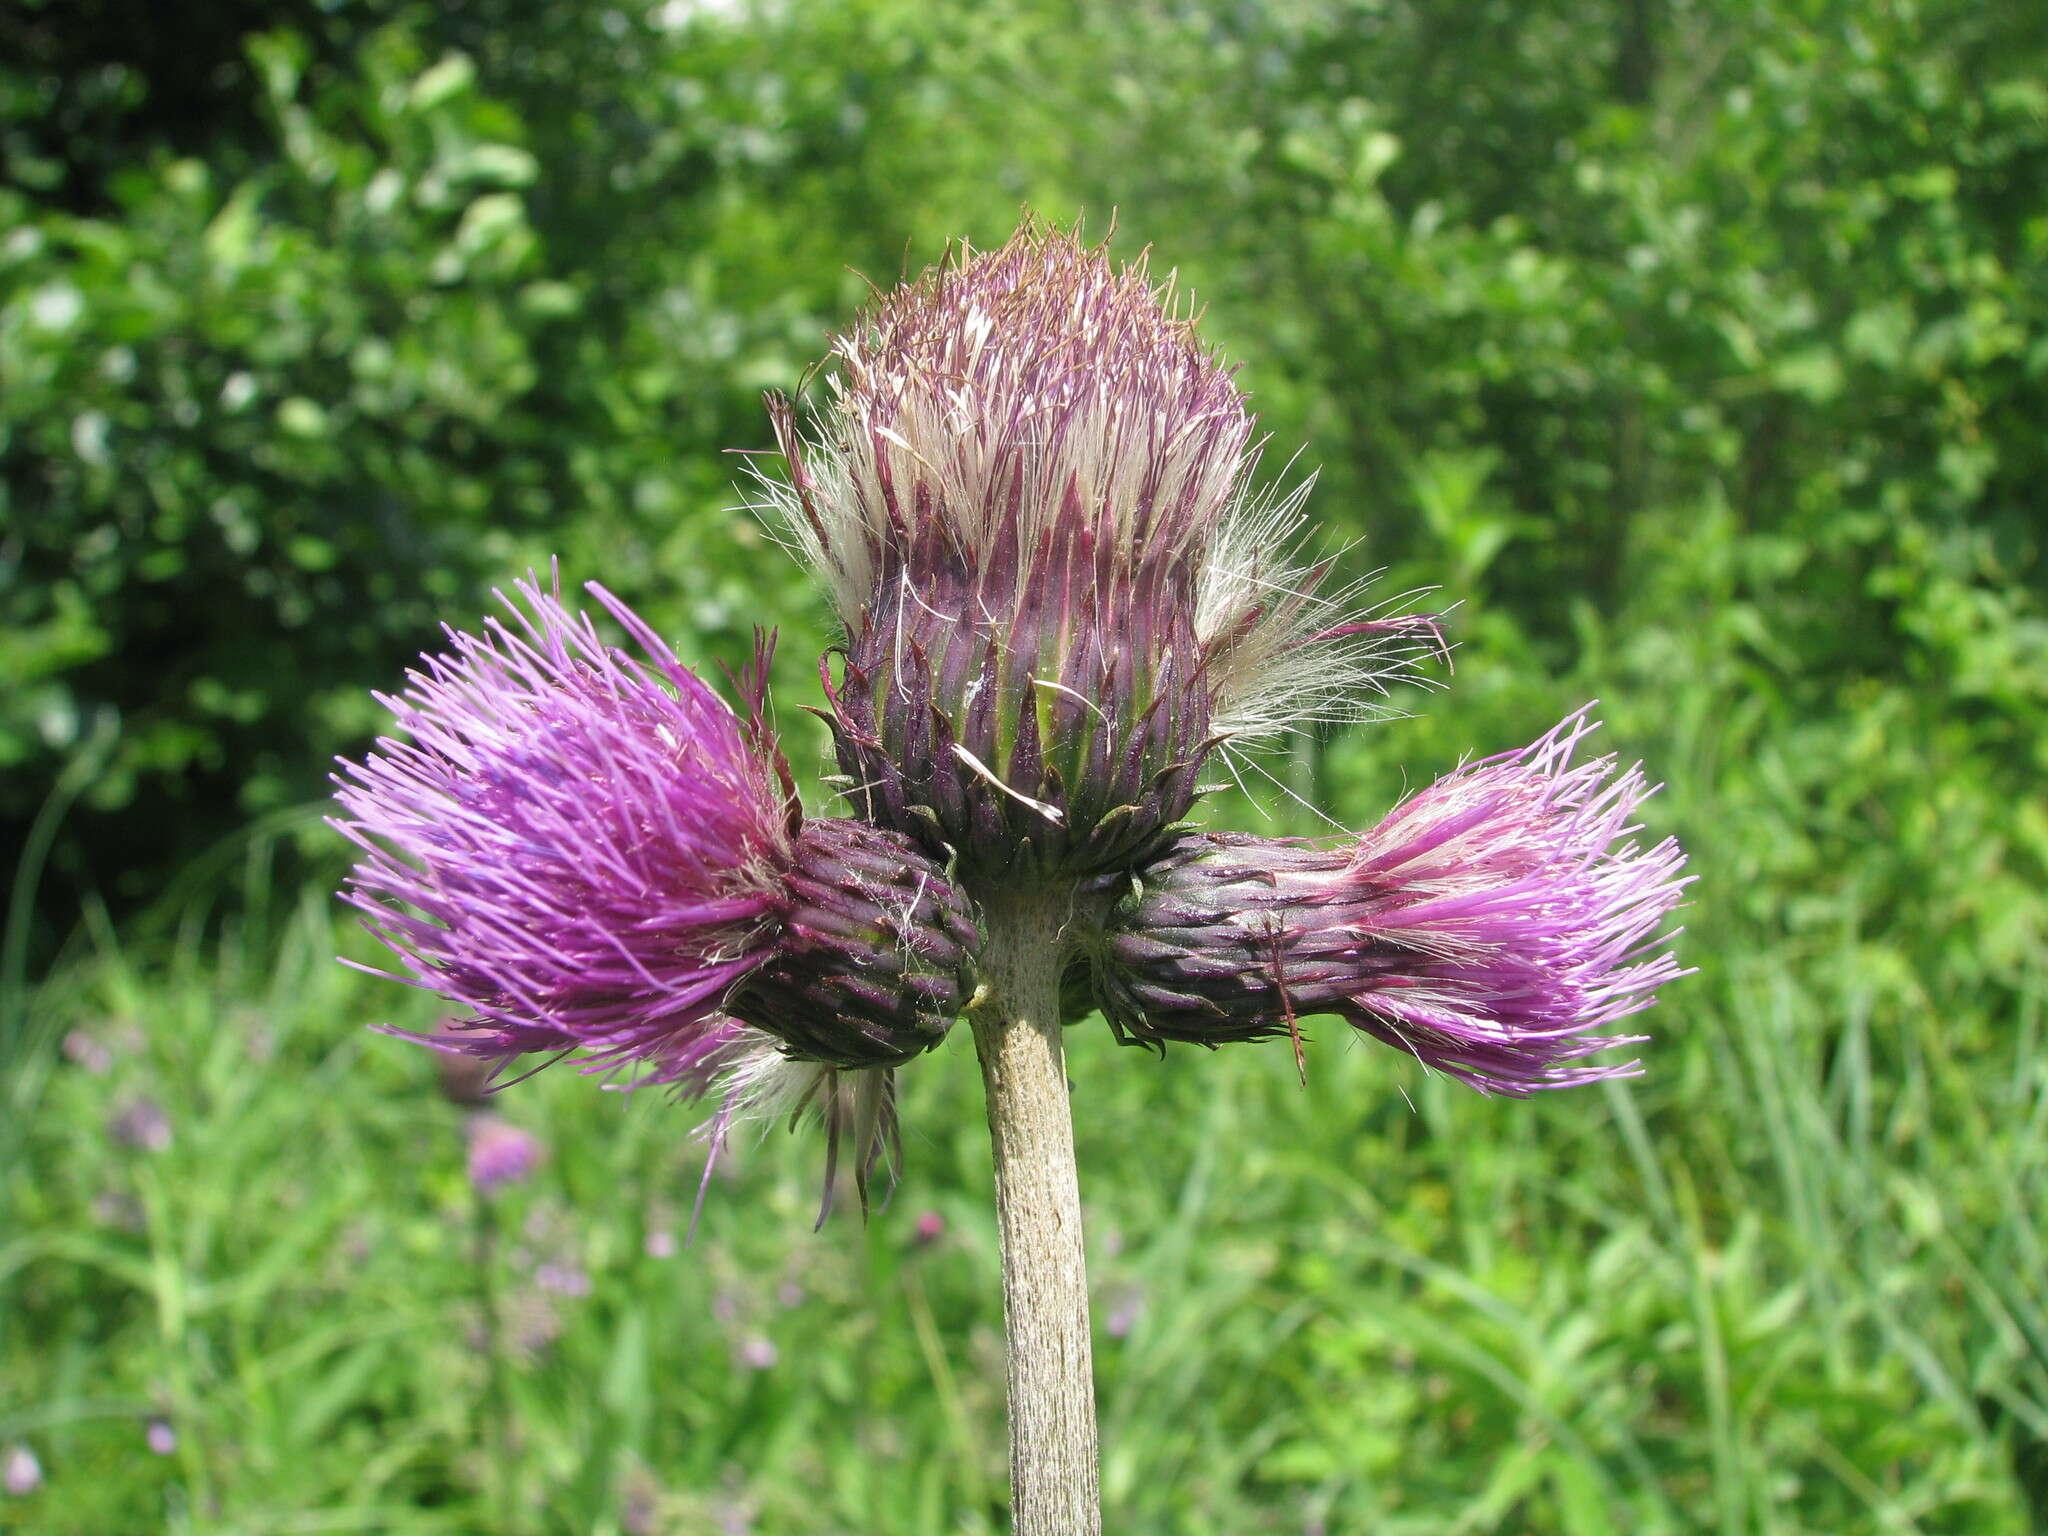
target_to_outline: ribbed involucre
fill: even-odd
[[[732,1015],[779,1038],[798,1056],[843,1067],[895,1066],[942,1041],[971,998],[981,937],[970,901],[906,836],[849,819],[813,819],[801,828],[794,860],[780,892],[778,943],[775,954],[738,989],[729,1003]]]

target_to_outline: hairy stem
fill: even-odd
[[[1060,929],[1068,910],[1065,896],[1039,892],[987,901],[982,965],[990,994],[971,1016],[986,1091],[995,1173],[1005,1291],[1013,1525],[1015,1536],[1096,1536],[1101,1531],[1089,1313],[1079,1195],[1059,1017]]]

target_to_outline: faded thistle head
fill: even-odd
[[[1428,618],[1370,618],[1319,592],[1324,570],[1294,559],[1300,497],[1262,497],[1247,486],[1256,456],[1253,418],[1230,372],[1197,338],[1190,306],[1150,279],[1142,260],[1123,269],[1070,234],[1028,227],[996,252],[969,253],[880,299],[835,341],[824,401],[803,420],[787,400],[770,400],[787,478],[761,477],[765,504],[828,591],[845,630],[838,675],[825,678],[840,765],[863,817],[910,833],[972,875],[1085,875],[1135,868],[1158,851],[1195,802],[1211,754],[1354,708],[1436,632]]]

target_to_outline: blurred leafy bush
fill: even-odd
[[[429,8],[386,1],[299,10],[222,6],[187,40],[134,5],[18,12],[0,78],[0,375],[0,666],[0,824],[19,829],[82,743],[106,752],[64,843],[76,883],[150,888],[159,870],[260,808],[317,794],[322,762],[373,724],[365,688],[387,685],[443,618],[471,619],[490,585],[549,553],[646,603],[686,649],[725,653],[763,615],[796,628],[785,665],[800,682],[820,623],[790,570],[731,507],[732,449],[762,444],[759,390],[790,386],[864,290],[958,236],[999,239],[1023,203],[1158,244],[1207,303],[1280,445],[1307,442],[1321,519],[1398,579],[1446,584],[1472,640],[1551,674],[1612,652],[1672,690],[1726,669],[1740,709],[1769,722],[1810,809],[1839,808],[1838,838],[1901,837],[1916,789],[2014,805],[2045,767],[2041,421],[2048,412],[2048,228],[2033,190],[2048,180],[2048,47],[2025,4],[1625,6],[1614,12],[1459,4],[1068,8],[1021,0],[957,9],[868,0],[814,6],[480,2]],[[2044,853],[2036,816],[1995,817],[2005,879],[2034,879]]]
[[[505,533],[532,523],[540,464],[505,409],[534,388],[536,338],[573,312],[574,296],[536,281],[535,244],[520,193],[535,173],[507,115],[476,95],[459,60],[427,73],[392,39],[365,53],[352,142],[297,98],[306,52],[286,33],[250,42],[283,156],[238,179],[191,157],[120,166],[102,186],[110,206],[88,216],[36,207],[18,186],[9,193],[0,367],[7,371],[5,664],[17,681],[0,716],[8,816],[33,811],[39,773],[83,738],[94,713],[118,713],[119,741],[89,797],[102,812],[132,806],[162,836],[169,805],[204,821],[305,791],[304,767],[369,722],[358,681],[366,658],[402,655],[483,566],[515,557]]]
[[[259,810],[317,794],[328,754],[358,743],[378,717],[366,689],[389,685],[445,618],[472,621],[492,584],[559,553],[571,582],[599,576],[650,605],[684,645],[724,646],[778,607],[805,623],[793,569],[760,558],[760,533],[731,509],[734,463],[717,450],[764,439],[759,390],[790,383],[860,288],[842,264],[863,245],[820,232],[808,198],[733,200],[734,173],[773,181],[822,175],[806,145],[835,142],[847,109],[821,74],[806,108],[764,81],[728,78],[715,35],[698,49],[649,16],[629,35],[575,6],[544,10],[498,18],[383,5],[212,40],[231,89],[166,92],[214,114],[214,137],[151,100],[175,52],[141,8],[108,7],[85,29],[48,10],[0,85],[0,140],[7,152],[0,248],[0,471],[6,531],[0,549],[0,827],[21,831],[67,758],[96,751],[89,789],[60,846],[77,882],[147,896],[170,869]]]

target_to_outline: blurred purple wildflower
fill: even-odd
[[[507,1299],[505,1319],[506,1337],[515,1355],[522,1360],[530,1363],[543,1355],[560,1337],[563,1331],[563,1322],[556,1307],[546,1294],[534,1289],[521,1288],[513,1291]],[[480,1328],[472,1337],[472,1346],[480,1350],[487,1348],[487,1335]]]
[[[512,1184],[524,1181],[545,1157],[545,1147],[533,1135],[494,1116],[476,1115],[470,1119],[467,1130],[467,1173],[472,1186],[479,1194],[487,1197]]]
[[[132,1233],[140,1233],[146,1229],[146,1216],[138,1200],[129,1192],[109,1189],[95,1194],[90,1207],[92,1218],[100,1225]]]
[[[1415,795],[1352,844],[1335,848],[1224,833],[1190,835],[1143,877],[1143,888],[1114,915],[1094,972],[1100,1000],[1114,1028],[1141,1041],[1227,1042],[1298,1034],[1300,1016],[1330,1013],[1483,1091],[1514,1095],[1635,1072],[1635,1063],[1572,1067],[1585,1056],[1643,1038],[1595,1034],[1654,1003],[1656,988],[1682,974],[1658,930],[1683,891],[1683,854],[1672,840],[1644,850],[1628,839],[1634,810],[1650,792],[1638,768],[1618,773],[1612,756],[1574,764],[1573,754],[1593,727],[1581,710],[1527,749],[1468,765]]]
[[[149,1097],[138,1097],[127,1102],[109,1121],[108,1132],[115,1141],[130,1148],[151,1153],[160,1153],[168,1150],[173,1140],[172,1121],[159,1103]]]
[[[97,1036],[81,1028],[74,1028],[65,1035],[61,1047],[64,1057],[93,1075],[102,1075],[110,1069],[113,1059],[111,1051]]]
[[[628,1536],[660,1536],[661,1488],[644,1466],[634,1465],[622,1477],[618,1499],[620,1529]]]
[[[1117,1295],[1104,1318],[1104,1330],[1110,1337],[1120,1339],[1128,1337],[1145,1313],[1147,1300],[1143,1288],[1134,1285],[1123,1288]]]
[[[30,1496],[41,1487],[44,1480],[42,1467],[34,1452],[25,1444],[18,1443],[9,1447],[4,1457],[0,1459],[0,1486],[8,1495],[19,1498]]]
[[[579,1265],[572,1263],[543,1262],[534,1270],[534,1282],[540,1290],[558,1295],[575,1298],[587,1296],[591,1290],[591,1282],[588,1272]]]
[[[163,1417],[153,1417],[148,1421],[145,1437],[147,1446],[151,1453],[160,1457],[168,1457],[176,1452],[178,1442],[175,1428]]]

